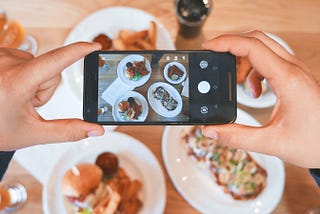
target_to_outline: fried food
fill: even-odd
[[[93,41],[93,42],[97,42],[97,43],[101,44],[102,47],[101,50],[108,50],[112,48],[112,41],[107,35],[103,34],[100,34],[94,38]]]
[[[103,152],[105,153],[101,153],[97,158],[95,163],[102,169],[104,175],[107,176],[111,176],[116,173],[119,168],[119,163],[118,159],[116,155],[110,152]]]
[[[132,97],[130,97],[126,100],[128,101],[121,101],[118,105],[118,110],[120,114],[122,119],[127,120],[137,120],[138,118],[142,113],[142,107],[141,105],[137,103],[136,99]]]
[[[175,65],[173,65],[169,67],[168,72],[168,77],[172,80],[177,80],[183,76],[184,72]]]
[[[151,20],[149,29],[148,33],[149,33],[148,35],[150,44],[154,47],[156,46],[156,41],[157,31],[156,24],[153,20],[152,22]]]
[[[136,61],[133,63],[136,68],[137,72],[142,76],[144,76],[148,74],[149,74],[150,71],[148,71],[145,64],[146,64],[146,60],[145,57],[143,61]]]
[[[139,193],[142,188],[142,184],[139,180],[130,178],[126,171],[118,165],[118,157],[114,154],[110,152],[103,152],[97,157],[96,162],[99,165],[88,163],[79,163],[76,169],[69,169],[64,176],[62,183],[63,194],[72,206],[72,213],[105,214],[114,213],[133,214],[137,214],[140,210],[143,204],[143,203],[139,198]],[[113,165],[111,174],[108,168],[107,173],[102,176],[102,171],[105,172],[106,167],[109,168],[109,165]]]
[[[130,80],[137,81],[141,79],[141,77],[148,75],[150,72],[146,67],[146,60],[145,57],[143,61],[138,61],[130,62],[126,63],[126,68],[125,73],[126,77]]]
[[[100,43],[103,47],[102,50],[108,50],[112,49],[119,50],[155,50],[156,48],[157,32],[156,22],[152,21],[150,23],[149,29],[145,29],[140,31],[125,30],[125,29],[120,30],[117,36],[117,37],[112,40],[104,34],[100,34],[92,41]]]

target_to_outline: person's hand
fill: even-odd
[[[80,42],[54,50],[35,58],[29,53],[13,49],[6,49],[0,48],[0,145],[0,150],[11,150],[38,144],[43,144],[56,142],[75,141],[91,136],[96,136],[104,134],[104,130],[100,125],[87,123],[79,119],[66,119],[46,121],[37,113],[35,108],[44,104],[51,98],[61,79],[61,74],[62,70],[87,54],[100,48],[100,44]]]
[[[320,86],[310,74],[308,69],[305,64],[289,53],[273,40],[260,31],[253,32],[240,35],[226,35],[220,36],[209,41],[204,44],[204,48],[216,51],[224,52],[228,51],[237,56],[248,58],[253,68],[248,77],[248,83],[254,97],[259,97],[261,90],[261,82],[265,77],[277,97],[277,101],[275,105],[271,116],[269,122],[261,127],[253,127],[237,124],[231,124],[212,126],[207,126],[203,128],[203,134],[208,137],[215,139],[220,143],[228,146],[277,156],[283,160],[299,166],[311,168],[320,168],[320,125]]]

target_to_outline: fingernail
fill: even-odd
[[[95,48],[97,49],[101,49],[102,47],[100,43],[95,42],[91,42],[92,45],[97,47]]]
[[[88,137],[92,137],[101,136],[102,135],[101,132],[100,132],[96,130],[91,130],[93,131],[88,132]]]
[[[218,140],[218,133],[212,128],[205,128],[203,129],[202,130],[202,134],[206,137],[210,138],[214,140]]]
[[[253,88],[250,88],[250,95],[254,98],[256,98],[255,93]]]

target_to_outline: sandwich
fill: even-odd
[[[120,196],[115,188],[111,186],[107,186],[103,181],[103,172],[101,168],[95,164],[87,163],[82,163],[72,167],[66,172],[62,180],[62,187],[63,195],[65,196],[72,206],[72,213],[81,214],[91,214],[95,213],[100,214],[110,214],[115,213],[120,202]]]

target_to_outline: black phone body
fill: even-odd
[[[96,51],[86,56],[84,62],[84,83],[83,112],[84,120],[105,125],[131,125],[135,124],[144,125],[183,125],[206,124],[223,124],[233,122],[236,118],[237,103],[236,98],[236,63],[235,56],[229,53],[221,53],[205,50],[180,51],[176,50],[158,50],[156,51]]]

